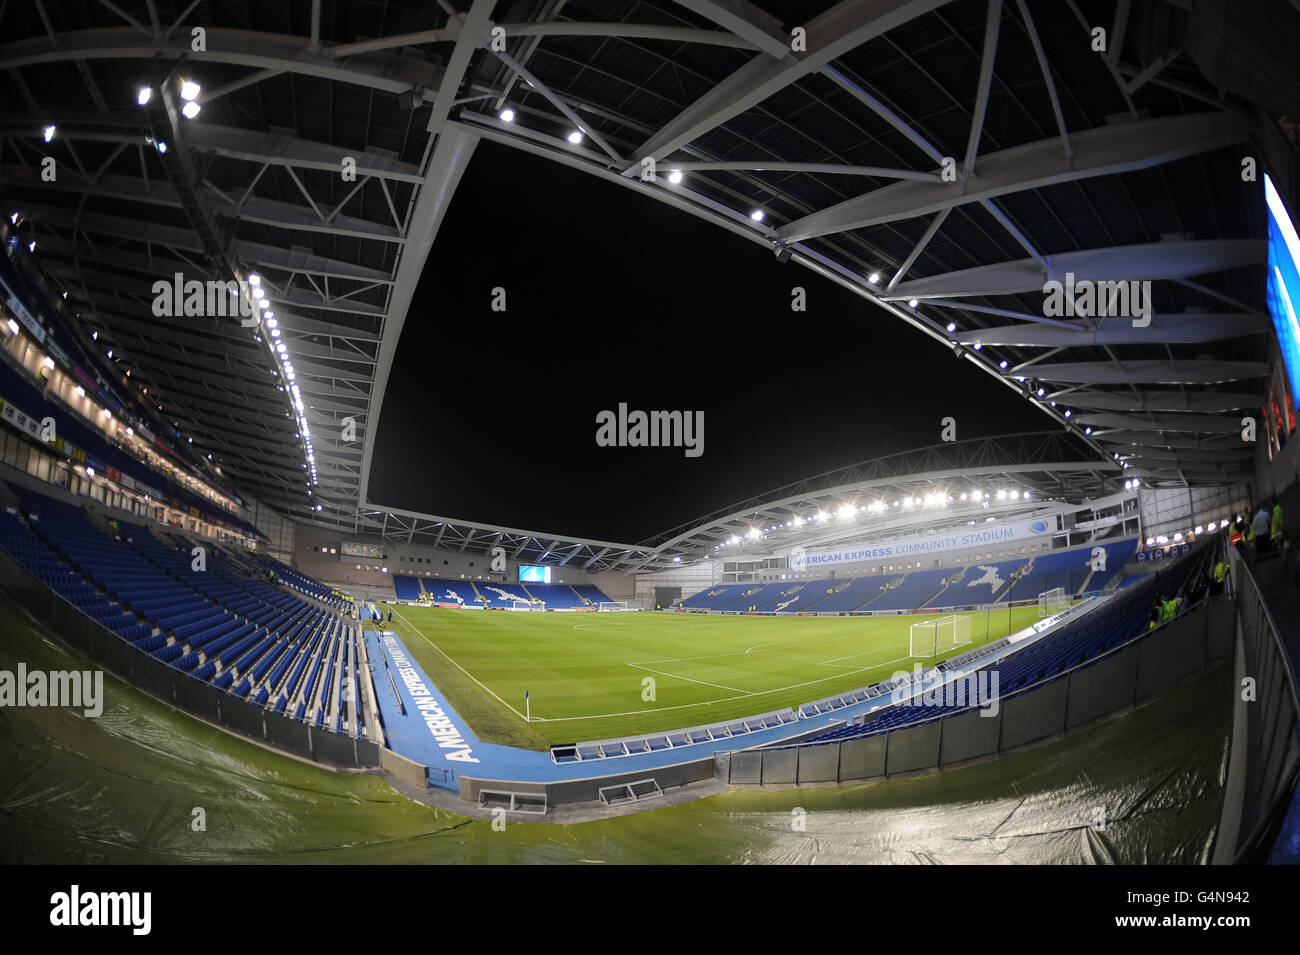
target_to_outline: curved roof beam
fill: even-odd
[[[979,342],[986,346],[1043,347],[1066,347],[1100,345],[1186,343],[1200,343],[1265,333],[1272,327],[1270,317],[1260,313],[1193,313],[1154,315],[1149,326],[1136,327],[1127,319],[1114,319],[1097,328],[1070,327],[1065,324],[1049,325],[1036,322],[963,331],[954,335],[957,341],[967,344]]]
[[[1260,265],[1266,260],[1266,242],[1261,239],[1225,239],[1221,240],[1171,240],[1144,244],[1075,251],[1048,256],[1049,269],[1046,275],[1035,259],[1015,260],[917,279],[900,284],[886,300],[924,299],[938,297],[980,296],[1041,291],[1046,280],[1065,282],[1068,274],[1073,274],[1076,283],[1082,280],[1105,282],[1116,281],[1178,279],[1240,267]]]
[[[1267,362],[1199,360],[1177,361],[1139,360],[1120,363],[1108,362],[1085,362],[1044,364],[1034,365],[1033,377],[1056,382],[1095,384],[1163,384],[1208,385],[1265,377],[1271,372]]]
[[[1257,394],[1222,392],[1199,392],[1143,390],[1135,394],[1119,392],[1081,390],[1068,393],[1068,404],[1075,408],[1123,411],[1171,412],[1224,412],[1259,407],[1263,398]],[[1056,400],[1057,394],[1048,396]]]
[[[787,38],[783,36],[780,22],[774,17],[745,0],[674,0],[677,4],[714,23],[769,56],[780,59],[790,55],[791,51]]]
[[[427,60],[385,54],[353,55],[344,63],[338,63],[324,51],[319,55],[312,53],[309,38],[245,30],[209,27],[203,62],[214,62],[260,70],[295,73],[399,94],[415,88],[436,92],[442,81],[443,69]],[[189,35],[156,40],[142,36],[132,28],[109,28],[70,31],[61,35],[57,46],[51,46],[47,37],[35,37],[0,45],[0,70],[80,60],[119,59],[152,60],[156,55],[171,61],[191,54]]]
[[[626,166],[622,174],[631,177],[640,171],[640,158],[649,157],[664,161],[676,150],[760,103],[802,77],[818,70],[840,56],[898,26],[944,5],[949,0],[845,0],[807,24],[807,53],[788,55],[781,59],[756,57],[681,112],[637,148],[635,160]]]
[[[873,190],[794,221],[776,230],[783,241],[796,241],[933,213],[956,206],[1065,182],[1146,168],[1244,141],[1256,124],[1232,113],[1210,112],[1197,114],[1127,122],[1076,133],[1073,140],[1074,154],[1068,158],[1062,154],[1062,140],[1056,137],[984,155],[970,176],[958,182],[903,182]]]

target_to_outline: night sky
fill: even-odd
[[[479,146],[445,218],[410,309],[385,396],[370,480],[371,502],[465,520],[620,542],[634,542],[791,481],[888,453],[938,443],[941,417],[955,416],[960,439],[1051,428],[1051,421],[1005,387],[910,326],[800,266],[779,264],[770,251],[622,187],[486,141]],[[630,409],[704,411],[703,455],[690,459],[681,448],[608,448],[596,446],[596,415],[624,401]],[[791,287],[807,289],[807,311],[791,312]],[[492,288],[505,288],[507,311],[492,311]]]

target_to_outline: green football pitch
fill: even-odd
[[[393,626],[416,660],[478,736],[486,741],[542,749],[550,744],[615,737],[682,728],[759,714],[846,692],[965,651],[1022,629],[1038,619],[1038,606],[968,612],[971,642],[941,647],[937,656],[911,657],[911,624],[937,615],[861,617],[775,617],[653,613],[529,613],[408,607],[394,608]]]

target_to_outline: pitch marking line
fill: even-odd
[[[471,674],[448,654],[435,644],[423,631],[411,624],[399,611],[395,611],[396,615],[401,619],[406,626],[411,628],[441,655],[455,666],[465,675],[504,706],[510,710],[523,721],[528,722],[527,718],[514,707],[508,703],[492,690]]]
[[[668,658],[645,661],[646,664],[653,663],[672,663],[742,656],[759,647],[767,647],[771,649],[777,649],[791,644],[770,644],[768,645],[757,645],[745,651],[735,651],[698,656],[683,658]],[[640,664],[627,664],[635,666]]]
[[[649,714],[689,708],[696,708],[759,696],[771,695],[818,684],[830,680],[842,679],[853,672],[864,672],[894,663],[912,659],[911,657],[902,657],[897,659],[855,668],[847,672],[768,690],[744,692],[740,695],[712,700],[632,711],[553,718],[541,717],[534,717],[533,722],[567,722]],[[744,718],[737,716],[733,721]]]
[[[879,652],[893,652],[892,649],[882,648],[876,648],[871,650],[861,651],[857,653],[829,659],[819,662],[819,665],[833,665],[844,659],[853,659],[859,657],[872,655]],[[910,659],[910,656],[906,656],[900,659]]]
[[[665,676],[670,678],[707,686],[741,694],[746,696],[755,694],[755,691],[746,691],[741,689],[694,679],[636,664],[626,663],[627,666],[643,670]]]
[[[814,685],[823,682],[842,678],[853,672],[864,672],[878,667],[913,659],[909,656],[860,667],[848,668],[847,672],[796,684],[760,691],[737,691],[740,695],[708,701],[612,713],[583,715],[568,717],[533,717],[531,722],[568,722],[642,715],[708,706],[717,703],[725,703],[750,697],[775,694]],[[436,650],[463,673],[527,723],[525,717],[443,651],[422,631],[410,624],[399,611],[394,611],[404,624],[413,629]],[[681,662],[688,660],[744,655],[740,651],[692,658],[680,658],[676,660],[659,660],[647,662]],[[646,669],[646,667],[635,664],[625,665]],[[786,644],[777,644],[774,648]]]

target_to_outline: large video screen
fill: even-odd
[[[342,542],[340,548],[340,558],[358,558],[380,560],[383,556],[382,546],[357,542]]]
[[[521,565],[519,567],[519,581],[525,583],[551,583],[551,567],[547,566],[531,565]]]
[[[1293,404],[1300,408],[1300,299],[1300,236],[1271,179],[1265,175],[1265,194],[1269,212],[1267,300],[1287,370]]]

